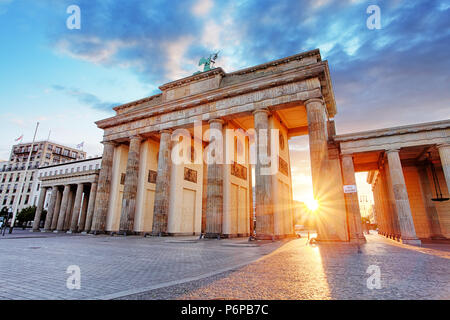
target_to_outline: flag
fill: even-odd
[[[81,149],[84,147],[84,141],[82,142],[76,146],[76,148]]]
[[[23,133],[21,136],[16,139],[15,138],[15,142],[21,141],[23,138]]]

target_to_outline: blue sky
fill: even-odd
[[[393,0],[388,1],[338,0],[285,1],[251,0],[228,1],[208,0],[157,1],[31,0],[0,0],[0,120],[0,159],[7,159],[14,139],[23,133],[26,140],[31,140],[35,122],[40,121],[39,138],[46,138],[50,129],[54,140],[71,145],[85,141],[85,150],[92,155],[101,153],[102,133],[93,122],[112,115],[111,107],[156,93],[161,84],[193,73],[198,70],[198,58],[220,49],[220,57],[216,65],[229,72],[319,47],[324,58],[329,61],[338,110],[336,120],[338,133],[363,130],[450,118],[450,0],[423,1]],[[302,164],[307,162],[304,139],[298,138],[291,142],[293,157],[298,160],[299,185],[308,180],[307,173],[301,171]],[[66,26],[66,8],[74,3],[81,8],[81,30],[69,30]],[[366,8],[373,3],[381,7],[381,30],[368,30]]]

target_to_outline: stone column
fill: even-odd
[[[98,187],[97,194],[95,202],[94,210],[94,214],[92,224],[91,233],[97,234],[98,233],[102,233],[105,231],[106,223],[106,218],[108,210],[110,190],[111,188],[112,171],[113,159],[115,144],[114,142],[103,142],[104,148],[102,159],[101,168],[99,175]]]
[[[326,190],[324,181],[328,181],[325,174],[326,173],[328,154],[328,144],[326,107],[322,99],[311,99],[305,102],[307,114],[310,154],[311,171],[312,175],[313,191],[315,199],[320,203],[325,201],[323,201],[326,196]]]
[[[88,233],[91,229],[93,216],[94,214],[94,208],[97,190],[97,182],[92,182],[91,187],[89,194],[89,200],[87,212],[86,222],[84,228],[84,232]]]
[[[43,210],[44,205],[47,191],[49,189],[46,187],[42,187],[41,185],[40,197],[39,195],[38,205],[36,209],[35,215],[33,223],[32,231],[35,232],[39,232],[40,230],[39,226],[40,226],[41,215]]]
[[[352,193],[344,193],[345,200],[346,204],[350,235],[350,241],[359,240],[365,241],[361,224],[361,217],[358,196],[356,191]],[[342,164],[343,178],[344,185],[352,185],[356,187],[356,182],[354,169],[353,156],[348,154],[343,154],[341,160]]]
[[[203,176],[202,187],[202,218],[201,229],[201,233],[203,236],[206,232],[206,223],[207,203],[207,188],[208,182],[207,184],[208,178],[207,170],[208,166],[203,162],[202,163]]]
[[[222,233],[223,209],[223,164],[224,160],[223,147],[223,135],[221,138],[213,135],[210,136],[210,144],[214,142],[216,147],[221,148],[222,154],[222,161],[218,159],[220,163],[213,163],[207,164],[207,182],[206,227],[206,232],[205,236],[209,238],[214,238],[219,237]],[[222,132],[224,121],[220,119],[213,119],[209,121],[210,130],[216,130],[222,134]]]
[[[395,150],[388,150],[387,153],[391,183],[394,197],[394,207],[398,220],[401,236],[402,243],[420,245],[421,241],[417,238],[413,220],[407,191],[398,150],[394,149]]]
[[[88,192],[84,192],[84,195],[82,205],[78,230],[79,231],[81,232],[85,230],[85,226],[87,214],[88,204],[89,198],[89,194]]]
[[[420,179],[423,198],[426,211],[430,224],[430,237],[434,239],[441,239],[445,238],[442,235],[439,218],[438,214],[437,209],[434,203],[431,199],[433,198],[432,190],[428,173],[427,166],[422,166],[418,168],[418,170]]]
[[[59,188],[60,187],[56,187],[57,189],[57,196],[55,204],[54,213],[52,219],[51,226],[50,230],[56,230],[59,217],[59,215],[62,199],[62,193]]]
[[[65,215],[65,219],[63,231],[68,231],[70,228],[73,211],[75,196],[75,192],[74,192],[71,187],[69,194],[67,209]]]
[[[50,202],[49,203],[48,210],[44,226],[44,231],[48,231],[47,232],[51,230],[51,226],[53,217],[55,214],[55,209],[58,192],[58,188],[57,186],[53,186],[51,194]]]
[[[65,184],[62,198],[61,203],[57,225],[56,232],[60,232],[63,231],[66,212],[68,208],[69,197],[70,189],[70,185],[66,185]]]
[[[125,234],[130,234],[133,232],[134,220],[136,208],[136,199],[138,183],[139,163],[140,148],[142,139],[138,136],[131,136],[130,141],[125,180],[123,196],[120,223],[119,232]]]
[[[450,144],[442,144],[437,146],[439,153],[442,166],[447,186],[448,193],[450,194]]]
[[[272,239],[274,236],[274,223],[273,200],[273,196],[272,175],[262,175],[262,169],[271,165],[265,165],[260,161],[261,155],[265,155],[270,156],[270,143],[269,120],[270,111],[266,109],[258,109],[253,112],[254,118],[254,125],[256,133],[256,149],[255,178],[255,204],[256,226],[255,230],[257,239]],[[267,146],[261,146],[260,141],[264,134],[266,136]]]
[[[170,184],[171,162],[171,130],[162,130],[160,133],[160,139],[157,174],[156,180],[155,193],[152,233],[155,235],[167,235],[168,221]]]
[[[82,183],[78,183],[80,184],[77,184],[76,194],[74,204],[71,221],[69,233],[73,233],[78,231],[78,223],[80,211],[84,185]]]

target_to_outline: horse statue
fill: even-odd
[[[194,74],[194,75],[204,72],[212,70],[216,60],[218,57],[219,52],[211,54],[210,54],[208,58],[206,58],[202,57],[199,61],[199,66],[204,65],[203,71],[199,71],[195,73]]]

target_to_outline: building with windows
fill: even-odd
[[[98,177],[101,166],[101,157],[91,158],[47,166],[43,167],[38,170],[38,177],[40,184],[40,189],[37,204],[37,210],[33,227],[33,231],[39,231],[42,226],[45,231],[67,232],[86,232],[90,231],[97,188]],[[41,219],[42,211],[47,209],[47,215],[44,223]]]
[[[51,141],[38,141],[34,143],[21,198],[19,199],[18,210],[28,206],[36,205],[40,186],[37,177],[37,172],[40,167],[86,159],[86,152]],[[19,186],[25,173],[27,161],[32,147],[32,143],[20,143],[12,147],[9,160],[0,163],[0,208],[7,207],[13,207],[15,200],[19,193]]]

